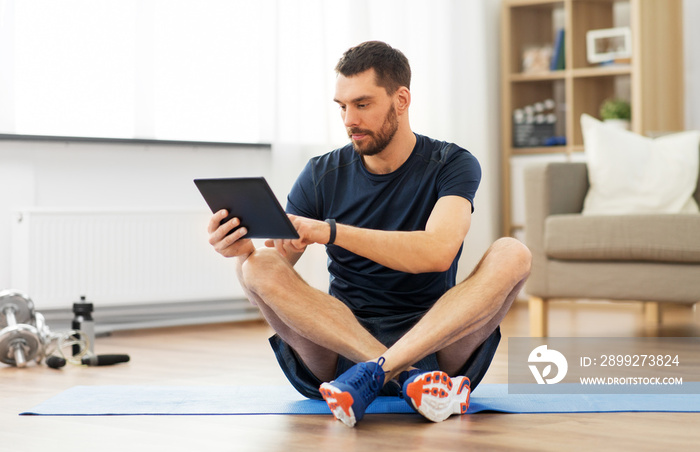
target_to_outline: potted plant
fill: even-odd
[[[630,129],[631,111],[630,103],[625,100],[616,98],[614,99],[608,99],[604,101],[600,108],[600,113],[601,119],[605,122],[628,130]]]

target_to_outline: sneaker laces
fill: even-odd
[[[375,392],[381,389],[380,384],[378,378],[380,376],[384,377],[386,373],[383,369],[383,365],[385,362],[385,358],[381,357],[377,360],[377,365],[372,372],[370,385]]]
[[[373,398],[381,388],[379,377],[384,375],[386,373],[382,367],[385,361],[386,360],[381,356],[372,370],[369,369],[369,363],[359,363],[358,370],[347,382],[347,383],[360,390],[361,396],[366,400]]]

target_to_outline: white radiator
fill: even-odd
[[[206,227],[210,214],[206,212],[177,211],[76,211],[33,210],[16,213],[13,223],[12,272],[12,288],[25,292],[32,298],[38,310],[49,308],[68,308],[83,295],[98,306],[232,299],[245,297],[235,277],[233,261],[220,256],[208,245]]]

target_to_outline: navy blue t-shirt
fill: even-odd
[[[417,141],[411,155],[401,167],[389,174],[373,174],[366,169],[351,144],[310,160],[296,181],[288,197],[287,212],[297,215],[319,220],[333,218],[339,223],[364,228],[391,231],[411,231],[424,230],[434,206],[441,196],[456,195],[468,199],[472,205],[481,177],[480,165],[473,155],[457,145],[432,139],[421,135],[416,135]],[[369,317],[426,311],[449,289],[455,285],[458,259],[462,251],[461,247],[450,268],[446,272],[426,273],[415,275],[391,269],[331,244],[327,249],[330,278],[329,293],[342,301],[359,317]]]

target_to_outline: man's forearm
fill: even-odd
[[[445,196],[438,200],[423,230],[413,231],[389,231],[359,228],[337,223],[335,244],[354,253],[396,270],[411,273],[442,272],[450,268],[462,244],[471,224],[471,204],[467,199],[456,196]]]
[[[411,273],[437,272],[446,271],[452,263],[461,243],[457,246],[436,236],[436,234],[424,231],[405,232],[401,231],[385,231],[359,228],[346,225],[338,224],[335,245],[395,270]]]

